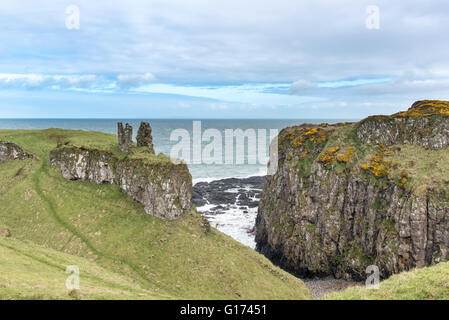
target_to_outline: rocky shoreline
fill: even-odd
[[[241,239],[250,238],[254,241],[255,235],[255,223],[261,192],[267,176],[254,176],[247,178],[230,178],[206,182],[198,182],[193,186],[192,199],[192,203],[197,207],[199,212],[207,218],[213,226],[242,242]],[[303,278],[299,278],[303,281],[315,297],[319,298],[328,293],[341,290],[354,285],[361,285],[361,283],[352,281],[348,281],[331,277],[319,278]],[[229,232],[231,228],[241,233],[240,237],[236,237],[236,235]],[[225,219],[229,215],[234,215],[236,219]],[[228,223],[230,228],[226,229],[224,224]],[[244,228],[239,228],[243,224]]]
[[[265,176],[255,176],[247,178],[230,178],[206,182],[202,182],[196,183],[193,187],[192,198],[192,202],[197,208],[198,212],[207,218],[212,226],[225,233],[242,243],[254,249],[255,247],[255,219],[257,215],[258,205],[265,178]]]
[[[432,265],[449,260],[449,198],[448,185],[449,167],[446,162],[449,157],[449,101],[434,101],[427,100],[416,102],[407,110],[391,115],[371,116],[358,122],[346,123],[294,126],[283,129],[278,135],[278,171],[266,179],[259,206],[256,228],[257,249],[276,264],[302,277],[331,276],[348,280],[362,281],[366,279],[366,269],[370,266],[377,266],[381,280],[401,272]]]
[[[231,178],[216,180],[209,182],[199,182],[195,184],[193,188],[192,201],[195,206],[200,207],[207,205],[215,205],[208,210],[212,213],[218,214],[222,213],[222,210],[228,209],[232,205],[237,205],[241,209],[258,207],[260,196],[266,176],[255,176],[247,178]]]

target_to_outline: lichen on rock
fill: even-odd
[[[424,100],[416,102],[406,111],[397,113],[390,116],[372,116],[365,119],[360,122],[357,128],[357,136],[363,143],[382,143],[386,145],[391,145],[401,143],[407,143],[422,146],[434,150],[443,149],[449,145],[449,102],[443,101]]]
[[[150,124],[147,122],[141,122],[141,124],[138,131],[136,141],[137,139],[137,146],[140,147],[147,147],[149,152],[153,154],[155,153],[152,138],[152,130]]]
[[[332,275],[338,278],[362,280],[366,278],[365,270],[368,265],[378,265],[382,278],[411,268],[429,265],[449,259],[449,200],[446,179],[447,169],[434,173],[423,170],[442,170],[436,166],[431,167],[414,164],[414,159],[407,146],[412,145],[429,154],[436,153],[435,158],[445,157],[449,161],[449,118],[445,112],[448,102],[424,102],[415,103],[406,114],[370,117],[354,124],[346,123],[323,127],[307,125],[286,128],[279,133],[279,162],[276,174],[267,177],[259,206],[256,233],[257,249],[282,267],[301,276],[319,276]],[[307,132],[316,134],[321,130],[326,139],[320,144],[309,143]],[[432,176],[433,180],[422,181],[423,176]],[[421,183],[421,191],[417,192],[414,186]],[[391,158],[400,159],[400,163],[394,162]]]
[[[19,145],[6,141],[0,141],[0,164],[12,160],[16,160],[16,159],[20,160],[29,159],[35,159],[37,158],[33,155],[24,151]]]
[[[130,126],[127,122],[124,128],[123,125],[120,121],[117,125],[118,127],[118,143],[119,149],[121,152],[128,153],[130,148],[133,146],[132,137],[132,126]]]
[[[143,206],[146,213],[168,220],[176,219],[183,214],[191,213],[192,179],[186,164],[182,163],[173,163],[171,159],[161,154],[156,156],[147,149],[129,148],[126,155],[116,153],[112,150],[102,150],[91,148],[61,145],[50,152],[50,158],[51,164],[59,167],[63,178],[70,180],[86,180],[96,184],[116,184],[120,187],[121,191]]]

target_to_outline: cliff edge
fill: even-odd
[[[186,163],[173,163],[170,158],[162,154],[155,156],[152,142],[151,129],[148,122],[142,122],[139,132],[137,147],[132,141],[132,127],[126,123],[127,132],[125,136],[122,124],[118,123],[118,145],[104,149],[89,147],[77,147],[66,141],[59,142],[57,148],[50,152],[50,161],[52,165],[59,167],[63,177],[68,180],[86,180],[96,184],[117,184],[123,193],[129,196],[135,201],[143,205],[145,212],[166,220],[176,219],[183,214],[190,214],[192,207],[191,203],[192,193],[192,179]],[[141,142],[145,139],[145,144]]]
[[[381,277],[385,278],[395,273],[448,260],[449,256],[449,101],[427,101],[415,102],[409,110],[388,116],[371,116],[357,123],[306,125],[285,128],[278,136],[279,154],[278,170],[275,175],[267,177],[259,206],[256,237],[257,249],[283,268],[302,276],[317,276],[332,275],[338,278],[366,279],[365,268],[370,265],[375,265],[379,268]]]

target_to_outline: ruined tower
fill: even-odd
[[[147,122],[141,122],[137,135],[137,146],[140,147],[148,147],[149,151],[153,154],[155,153],[152,138],[152,130],[150,124]]]
[[[130,126],[127,122],[124,129],[122,122],[118,122],[118,145],[121,152],[128,153],[129,149],[132,145],[132,126]]]

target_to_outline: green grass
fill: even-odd
[[[369,180],[372,184],[382,185],[389,181],[401,185],[402,172],[405,170],[407,174],[407,180],[403,186],[409,190],[413,190],[414,194],[425,196],[428,189],[441,190],[447,189],[449,185],[449,164],[447,160],[449,157],[449,148],[445,148],[441,150],[432,150],[426,149],[420,146],[408,144],[397,144],[389,148],[388,146],[383,158],[387,162],[393,162],[390,167],[386,176],[382,178],[377,178],[361,169],[361,165],[371,163],[373,156],[378,152],[379,148],[377,144],[363,144],[357,138],[355,129],[358,124],[350,124],[336,129],[330,136],[323,152],[331,148],[340,147],[339,155],[344,153],[347,147],[351,146],[355,148],[355,152],[353,158],[345,165],[349,172],[354,176],[363,176]],[[334,162],[334,168],[338,170],[338,164]]]
[[[328,294],[322,299],[333,300],[389,300],[413,300],[438,299],[445,300],[449,299],[449,262],[442,262],[434,266],[424,268],[416,269],[398,274],[392,276],[386,280],[380,282],[379,289],[368,289],[364,287],[352,287],[342,291]]]
[[[164,221],[144,213],[143,208],[121,193],[117,185],[95,185],[88,182],[63,180],[58,169],[49,165],[49,152],[61,139],[68,140],[74,145],[112,150],[116,144],[117,136],[103,133],[53,129],[35,131],[19,130],[0,130],[0,139],[16,143],[37,156],[39,160],[12,161],[0,166],[0,202],[2,206],[0,213],[0,225],[6,226],[14,238],[82,258],[116,274],[125,275],[138,287],[161,296],[188,299],[311,299],[309,291],[301,281],[271,264],[266,258],[214,229],[209,233],[204,232],[201,218],[196,212],[173,221]],[[80,292],[84,298],[83,286]]]
[[[170,297],[146,290],[135,283],[131,278],[109,271],[86,259],[37,246],[31,243],[10,239],[0,238],[0,299],[7,299],[166,299]],[[69,290],[66,286],[67,277],[66,268],[71,265],[79,266],[80,273],[80,292]]]
[[[402,144],[395,146],[396,150],[389,156],[385,158],[394,161],[397,165],[392,168],[390,176],[399,178],[403,169],[407,170],[408,179],[406,185],[408,188],[413,189],[415,194],[421,195],[425,195],[428,189],[441,190],[447,189],[449,182],[449,148],[445,148],[441,150],[428,150],[419,146]]]

